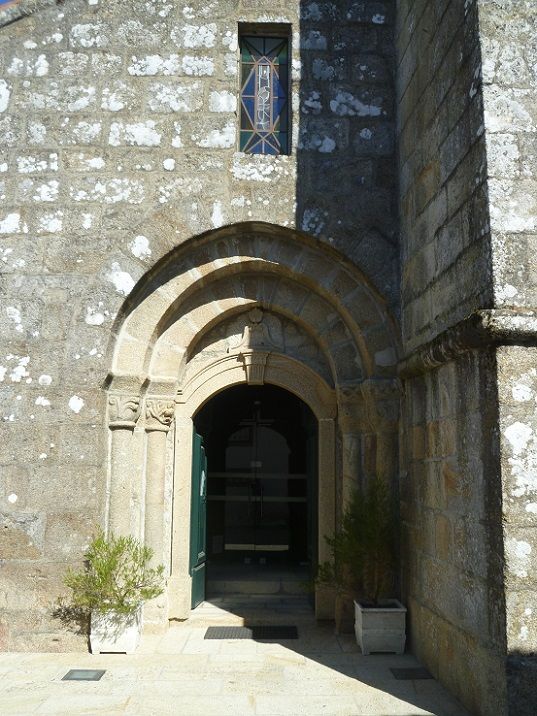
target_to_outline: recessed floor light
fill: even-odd
[[[106,670],[80,669],[70,669],[62,678],[62,680],[85,681],[99,681],[104,674]]]
[[[426,669],[422,667],[414,667],[410,668],[392,668],[390,669],[395,679],[402,680],[412,680],[433,679],[432,675]]]

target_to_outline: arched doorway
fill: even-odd
[[[207,458],[206,530],[199,529],[196,521],[203,518],[204,509],[198,502],[199,490],[193,490],[191,540],[196,541],[196,535],[205,535],[207,548],[197,553],[206,555],[206,570],[198,570],[192,589],[192,608],[204,598],[223,594],[276,593],[294,594],[304,591],[303,583],[310,578],[317,559],[317,421],[308,406],[296,396],[281,388],[271,385],[256,386],[240,385],[221,392],[206,403],[194,418],[194,429],[203,439],[203,451]],[[202,463],[194,458],[194,471]]]
[[[192,576],[189,570],[191,497],[194,419],[215,396],[235,386],[278,386],[304,402],[316,418],[318,485],[315,509],[318,526],[315,544],[320,562],[330,557],[325,538],[332,534],[347,499],[362,477],[375,473],[394,481],[397,474],[397,443],[399,396],[395,371],[398,349],[395,329],[384,303],[360,271],[332,249],[303,234],[280,227],[254,224],[223,228],[179,245],[158,263],[135,288],[118,317],[115,330],[117,335],[108,381],[109,473],[108,527],[116,532],[139,535],[154,550],[156,562],[164,562],[168,573],[167,590],[158,604],[149,604],[144,616],[147,623],[164,625],[169,618],[187,619],[191,608]],[[333,595],[318,591],[315,596],[316,617],[329,619],[333,614]]]

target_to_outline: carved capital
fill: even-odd
[[[175,405],[174,401],[168,399],[152,398],[146,399],[146,431],[157,431],[168,432],[170,428],[175,412]]]
[[[368,413],[369,422],[371,426],[377,433],[382,432],[391,432],[396,431],[399,419],[400,407],[400,400],[402,396],[402,386],[398,379],[385,379],[381,380],[371,379],[362,383],[362,389]]]
[[[337,390],[338,400],[338,424],[343,433],[354,433],[362,431],[365,427],[367,419],[367,411],[363,393],[361,389],[361,384],[343,384],[338,386]]]
[[[360,385],[361,390],[363,395],[366,400],[389,400],[394,399],[398,400],[402,395],[402,387],[400,382],[397,378],[375,379],[373,378],[363,381]]]
[[[108,399],[109,409],[109,428],[114,429],[122,428],[125,429],[134,429],[137,421],[140,415],[140,398],[137,396],[118,394],[110,394]]]
[[[254,352],[240,353],[239,357],[243,363],[246,374],[246,377],[248,385],[264,385],[264,377],[267,360],[270,353],[268,352],[259,352]]]
[[[369,379],[359,383],[338,385],[338,420],[341,430],[345,433],[350,433],[373,430],[392,430],[398,419],[399,407],[399,401],[401,394],[401,385],[397,379]]]

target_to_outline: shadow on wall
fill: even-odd
[[[297,228],[324,239],[350,257],[368,276],[390,305],[393,312],[397,314],[398,290],[397,202],[396,187],[397,165],[395,152],[394,79],[395,48],[393,32],[394,4],[390,2],[354,2],[347,0],[332,2],[314,2],[302,0],[300,11],[301,65],[300,110],[297,151]]]
[[[534,716],[535,712],[535,685],[537,682],[537,655],[533,653],[526,653],[518,651],[513,651],[508,654],[507,663],[508,701],[511,714],[516,712],[517,716]]]

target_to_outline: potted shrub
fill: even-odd
[[[332,560],[319,565],[316,581],[318,585],[333,588],[340,599],[345,597],[354,599],[355,634],[362,653],[367,654],[373,651],[404,653],[406,609],[398,600],[388,596],[394,588],[396,556],[395,536],[396,532],[396,520],[389,488],[383,480],[376,478],[369,481],[365,488],[354,493],[343,516],[341,525],[333,537],[326,538],[332,554]]]
[[[163,564],[153,569],[149,565],[153,554],[151,549],[143,545],[133,537],[116,537],[111,534],[108,540],[100,530],[84,555],[86,560],[85,570],[79,571],[68,570],[64,578],[64,584],[72,590],[71,607],[77,614],[90,614],[90,644],[92,653],[110,652],[133,653],[140,639],[143,602],[161,595],[163,591]]]

